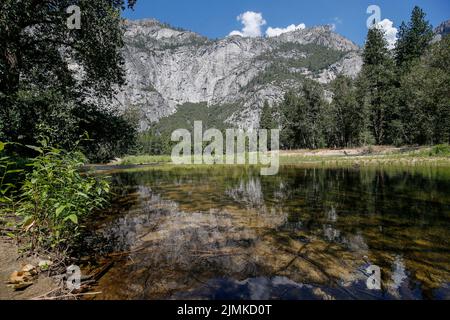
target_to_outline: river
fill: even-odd
[[[343,168],[339,169],[282,167],[277,176],[259,176],[259,170],[244,167],[166,168],[152,167],[110,172],[116,194],[111,208],[94,217],[85,236],[84,244],[92,253],[85,264],[113,262],[94,290],[102,293],[96,299],[450,299],[450,170],[443,168]],[[367,284],[369,266],[377,266],[381,269],[379,290],[370,290]]]

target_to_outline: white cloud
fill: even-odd
[[[241,22],[243,26],[242,30],[235,30],[230,33],[229,36],[254,37],[261,37],[263,34],[262,27],[267,24],[263,17],[261,13],[257,13],[252,11],[248,11],[243,13],[237,17],[237,20]],[[285,28],[275,28],[269,27],[265,33],[267,37],[275,37],[280,35],[284,33],[305,29],[306,27],[304,23],[298,25],[292,24]]]
[[[243,25],[243,29],[240,31],[235,30],[230,33],[229,36],[233,36],[236,35],[244,37],[258,37],[262,36],[261,26],[265,26],[266,22],[263,18],[262,14],[250,11],[248,11],[236,17]]]
[[[393,27],[393,23],[392,21],[388,19],[383,19],[385,20],[379,21],[377,25],[380,29],[384,31],[385,35],[385,38],[388,43],[388,47],[389,49],[393,49],[394,48],[397,41],[397,28]]]
[[[275,37],[280,35],[284,33],[305,29],[306,27],[304,23],[302,23],[298,25],[293,24],[285,28],[275,28],[269,27],[266,32],[266,36],[269,37]]]

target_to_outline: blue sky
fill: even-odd
[[[378,5],[381,10],[381,19],[388,19],[393,22],[393,27],[398,27],[403,20],[408,20],[412,9],[416,5],[420,6],[427,14],[428,20],[435,26],[445,20],[450,19],[450,0],[385,0],[379,1],[351,0],[217,0],[139,0],[135,10],[125,12],[125,17],[130,19],[155,18],[161,21],[196,32],[211,38],[221,38],[226,36],[234,30],[242,30],[242,21],[237,21],[237,16],[248,11],[260,13],[267,24],[260,26],[264,35],[268,27],[277,28],[284,28],[292,24],[298,25],[304,23],[307,27],[325,24],[335,24],[337,32],[349,38],[358,44],[363,44],[367,31],[366,22],[369,16],[366,12],[368,5]]]

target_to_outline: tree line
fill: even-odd
[[[389,51],[383,30],[376,26],[369,29],[362,56],[364,61],[361,73],[354,80],[340,74],[330,85],[329,90],[333,97],[331,102],[326,101],[323,87],[315,81],[309,80],[305,81],[300,92],[287,92],[281,105],[275,108],[266,103],[262,109],[259,126],[266,129],[281,128],[281,146],[288,149],[293,148],[347,147],[376,144],[403,145],[427,145],[450,143],[450,37],[446,36],[441,41],[433,43],[433,31],[422,9],[415,7],[412,12],[410,22],[401,24],[398,34],[398,40],[394,49]]]

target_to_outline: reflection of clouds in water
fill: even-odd
[[[338,242],[340,239],[341,232],[338,230],[329,225],[324,225],[323,228],[324,233],[324,237],[329,241]]]
[[[270,280],[266,278],[255,278],[257,279],[253,279],[247,280],[245,281],[248,287],[250,294],[250,298],[253,300],[268,300],[270,297],[270,293],[269,288],[270,284]]]
[[[185,286],[198,291],[199,298],[211,298],[222,292],[225,298],[241,296],[246,299],[297,298],[328,299],[337,294],[290,280],[293,276],[298,281],[304,281],[317,272],[315,267],[300,259],[291,263],[292,257],[281,251],[266,251],[258,230],[278,230],[289,225],[287,215],[273,209],[265,210],[257,209],[232,212],[214,209],[204,212],[183,212],[175,202],[164,200],[149,188],[140,186],[138,190],[136,203],[129,209],[127,214],[103,226],[99,232],[110,239],[118,251],[139,250],[130,255],[132,264],[121,266],[123,287],[128,287],[132,284],[139,284],[139,291],[151,296],[158,294],[173,297],[172,289],[182,297]],[[262,188],[258,179],[240,185],[239,191],[249,199],[249,195],[258,195]],[[324,237],[331,242],[340,242],[341,232],[335,228],[333,224],[323,226]],[[356,251],[367,250],[367,245],[360,234],[346,240],[349,248]],[[263,277],[274,265],[276,269],[291,266],[286,277]],[[311,272],[298,276],[299,271],[297,263],[306,263],[304,267],[311,268]],[[302,239],[294,237],[293,240],[303,244],[311,242],[306,238]],[[195,292],[184,293],[189,298],[196,297]],[[325,270],[330,267],[326,264],[316,261]],[[284,259],[284,263],[277,264],[278,259]],[[261,195],[252,199],[262,199]],[[219,276],[224,278],[216,281]],[[336,277],[341,277],[337,272]]]
[[[267,300],[276,298],[283,299],[296,299],[303,300],[316,299],[329,300],[333,299],[333,295],[326,292],[321,288],[306,284],[298,283],[286,277],[280,276],[276,276],[272,278],[266,277],[260,277],[250,278],[240,281],[227,278],[223,279],[212,279],[195,289],[188,292],[178,292],[171,298],[178,299],[188,298],[191,299],[236,299],[236,297],[243,300]]]
[[[336,222],[338,220],[338,216],[335,208],[333,206],[331,209],[327,211],[327,219],[331,222]]]
[[[361,254],[365,254],[367,253],[369,248],[362,235],[358,234],[356,235],[351,235],[344,239],[343,240],[342,242],[346,244],[350,250],[357,252]]]
[[[398,255],[396,255],[392,268],[391,282],[389,286],[389,290],[391,294],[395,295],[399,295],[399,290],[404,282],[404,281],[408,279],[406,272],[404,261],[402,256]]]
[[[335,228],[333,225],[329,224],[324,224],[323,227],[323,233],[326,240],[333,242],[340,242],[341,240],[341,231]],[[338,215],[336,211],[335,207],[332,206],[331,209],[327,210],[326,213],[326,219],[330,222],[334,224],[338,219]]]
[[[225,192],[226,195],[230,197],[235,201],[246,205],[254,208],[264,206],[264,196],[262,190],[261,181],[259,177],[252,177],[247,181],[241,180],[239,186],[236,188],[230,189]]]
[[[273,194],[274,199],[281,200],[283,200],[289,197],[290,194],[288,186],[282,181],[279,183],[279,187],[277,191],[276,189]]]

